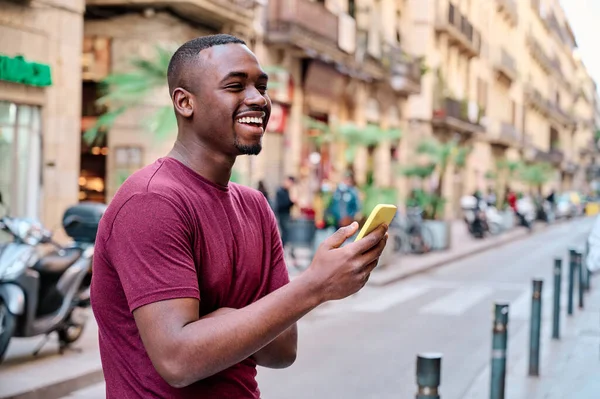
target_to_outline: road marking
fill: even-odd
[[[422,286],[408,286],[390,292],[384,295],[380,295],[366,301],[358,303],[350,308],[354,311],[363,312],[382,312],[396,305],[414,298],[430,290],[432,287]]]
[[[437,300],[422,308],[420,313],[450,315],[459,315],[465,312],[471,307],[491,294],[493,290],[487,287],[479,286],[480,287],[467,287],[453,291],[452,293]]]

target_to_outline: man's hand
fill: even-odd
[[[386,245],[388,225],[382,225],[359,241],[348,244],[340,249],[343,242],[355,234],[359,225],[355,222],[348,226],[341,228],[335,233],[323,242],[317,251],[310,267],[305,274],[320,291],[323,301],[342,299],[357,292],[366,284],[371,272],[377,264],[378,260]]]

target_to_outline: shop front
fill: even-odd
[[[29,2],[1,3],[3,17],[0,21],[0,105],[0,190],[3,200],[11,215],[39,219],[48,227],[60,232],[57,228],[67,207],[77,202],[77,175],[79,160],[78,117],[80,105],[79,75],[81,58],[81,42],[84,6],[84,0],[74,0],[63,6],[55,6],[52,2],[42,8]],[[59,232],[56,238],[62,240]]]

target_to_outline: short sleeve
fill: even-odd
[[[115,269],[124,290],[131,313],[139,307],[158,301],[180,298],[193,298],[200,299],[197,274],[195,266],[190,227],[182,213],[168,200],[156,193],[135,194],[124,204],[114,218],[110,234],[105,244],[107,258]]]
[[[268,202],[263,198],[264,206],[267,222],[267,231],[270,235],[271,251],[271,261],[270,276],[267,295],[268,294],[289,283],[289,274],[286,266],[282,242],[277,223],[273,210],[269,207]]]

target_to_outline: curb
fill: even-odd
[[[101,382],[105,379],[101,367],[100,369],[88,372],[82,375],[40,387],[21,393],[9,396],[0,397],[0,399],[59,399],[76,391]]]
[[[433,261],[419,269],[414,270],[391,277],[387,279],[382,278],[381,280],[369,281],[368,284],[374,287],[381,287],[418,275],[426,273],[436,268],[485,252],[491,249],[498,248],[526,237],[536,235],[536,234],[553,228],[568,222],[567,220],[559,220],[550,225],[544,225],[541,229],[530,234],[525,231],[521,234],[515,234],[513,237],[507,238],[497,242],[491,242],[469,252],[454,255],[442,260]]]

